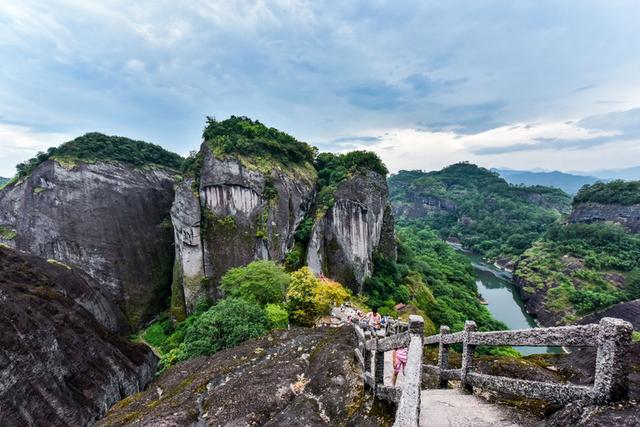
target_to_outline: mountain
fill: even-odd
[[[401,171],[389,178],[390,196],[398,223],[419,223],[438,232],[442,238],[459,241],[465,246],[493,259],[504,258],[514,260],[545,232],[547,227],[559,218],[561,214],[569,211],[571,198],[561,190],[542,186],[516,186],[508,183],[496,173],[469,163],[458,163],[435,172]]]
[[[580,317],[622,302],[640,298],[640,213],[640,181],[614,181],[609,183],[598,183],[581,189],[574,199],[572,211],[566,222],[554,224],[542,238],[526,251],[516,264],[514,278],[528,310],[537,316],[543,325],[572,323]]]
[[[18,165],[17,179],[0,190],[0,243],[43,258],[56,260],[88,273],[116,305],[125,313],[125,317],[111,319],[111,329],[125,333],[137,329],[164,309],[165,300],[169,297],[174,253],[173,236],[169,213],[174,196],[174,179],[178,172],[168,166],[180,166],[180,157],[151,144],[124,138],[92,133],[82,136]]]
[[[589,173],[601,177],[605,180],[615,180],[619,179],[624,180],[640,180],[640,166],[635,166],[635,167],[616,169],[600,170],[596,170]]]
[[[6,178],[0,177],[0,188],[6,184],[10,179],[11,178]]]
[[[509,183],[517,185],[539,185],[558,188],[571,195],[575,195],[582,186],[592,184],[601,179],[596,176],[590,176],[578,175],[556,171],[549,172],[527,171],[504,169],[491,169],[497,172]]]

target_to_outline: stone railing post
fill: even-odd
[[[366,390],[367,386],[366,376],[368,374],[373,375],[372,368],[372,361],[371,352],[368,348],[368,344],[371,339],[371,331],[365,331],[364,336],[365,337],[364,342],[364,349],[363,353],[364,363],[365,385]]]
[[[629,369],[628,350],[630,346],[633,327],[631,323],[618,319],[604,317],[599,323],[599,328],[597,347],[596,367],[593,391],[594,402],[600,404],[624,399],[628,397],[629,385],[628,375]]]
[[[378,338],[377,333],[376,336],[372,339],[374,339],[372,351],[374,355],[374,382],[377,390],[378,385],[383,385],[384,379],[384,352],[378,351]]]
[[[445,376],[445,370],[449,369],[448,358],[449,345],[443,343],[443,336],[450,333],[450,328],[445,325],[440,325],[440,337],[438,358],[439,376],[439,388],[448,388],[448,382]]]
[[[424,342],[424,321],[421,316],[411,315],[409,318],[409,323],[408,330],[410,338],[407,365],[405,371],[405,380],[402,386],[402,392],[393,427],[418,427],[420,412],[420,401],[422,377],[422,358]]]
[[[472,387],[467,380],[467,375],[472,370],[474,345],[470,345],[471,334],[476,330],[476,323],[473,321],[466,321],[465,323],[463,337],[463,350],[461,372],[461,380],[463,391],[472,392]]]

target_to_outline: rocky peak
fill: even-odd
[[[169,219],[169,212],[173,198],[173,172],[163,167],[142,168],[117,162],[91,162],[49,159],[38,165],[24,178],[0,190],[0,228],[10,231],[3,234],[2,242],[10,246],[46,259],[53,259],[85,271],[98,283],[109,298],[122,308],[128,320],[116,328],[122,331],[138,327],[161,309],[170,287],[173,252],[173,241]]]
[[[356,292],[360,292],[365,279],[372,274],[373,266],[373,253],[380,248],[386,256],[395,259],[395,244],[393,234],[393,218],[388,200],[388,191],[385,177],[376,172],[370,171],[366,173],[358,173],[341,183],[335,193],[335,202],[324,215],[316,220],[312,231],[307,253],[307,262],[310,268],[317,273],[326,275],[348,286]]]

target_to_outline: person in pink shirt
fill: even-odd
[[[392,383],[394,387],[396,385],[397,377],[400,371],[405,375],[405,368],[407,363],[408,355],[408,348],[402,348],[394,349],[392,355],[392,361],[394,370],[392,378]]]

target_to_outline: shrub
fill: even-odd
[[[291,281],[287,293],[287,302],[290,318],[294,323],[303,326],[312,326],[318,314],[314,303],[315,289],[318,285],[318,280],[310,269],[305,266],[296,271],[291,274]]]
[[[280,303],[284,300],[288,284],[290,280],[290,276],[284,271],[283,267],[271,261],[260,260],[252,262],[246,266],[230,269],[223,277],[221,283],[221,288],[229,297],[236,298],[243,298],[250,301],[254,301],[262,306],[271,303]]]
[[[249,339],[260,336],[267,332],[267,319],[264,311],[258,304],[242,299],[229,298],[223,300],[203,314],[190,326],[186,332],[183,344],[181,346],[182,358],[190,358],[203,355],[211,355],[223,349],[235,346]]]
[[[284,306],[280,304],[267,304],[265,307],[265,313],[267,318],[269,329],[286,329],[289,323],[289,316],[288,312]]]

